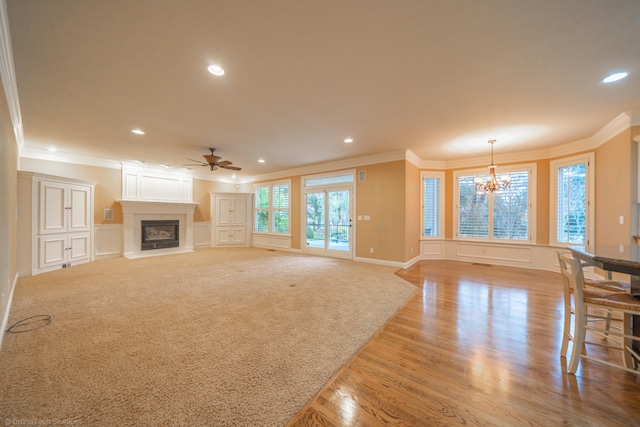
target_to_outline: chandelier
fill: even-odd
[[[493,157],[493,146],[496,140],[488,140],[489,144],[491,144],[491,164],[489,167],[489,176],[485,177],[476,177],[474,181],[476,192],[484,194],[491,192],[499,192],[508,189],[510,184],[510,175],[503,175],[500,177],[496,176],[497,165],[494,164]]]

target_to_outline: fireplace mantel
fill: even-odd
[[[193,217],[195,209],[198,203],[186,202],[149,201],[133,200],[122,200],[115,200],[122,205],[123,213],[123,230],[124,258],[135,258],[193,251]],[[176,219],[180,221],[179,230],[180,247],[168,248],[142,252],[141,247],[141,221],[146,220],[169,220]]]

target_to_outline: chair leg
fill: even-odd
[[[623,362],[625,367],[631,369],[635,369],[635,363],[633,358],[627,348],[632,348],[633,344],[633,340],[630,338],[624,337],[623,342]],[[628,336],[632,334],[631,323],[632,325],[632,315],[628,313],[624,313],[623,318],[623,334]]]
[[[610,326],[611,326],[612,312],[611,310],[607,310],[607,317],[605,322],[606,322],[604,335],[604,339],[607,340],[609,334]]]
[[[567,372],[575,374],[577,370],[584,347],[586,331],[585,327],[586,325],[586,315],[585,310],[587,308],[578,303],[575,312],[575,317],[573,339],[573,346]]]
[[[568,343],[571,338],[571,320],[572,312],[571,307],[565,304],[564,309],[564,323],[562,339],[561,352],[560,351],[561,357],[566,357],[568,347]]]

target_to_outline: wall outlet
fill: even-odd
[[[619,224],[622,225],[624,224],[624,216],[619,216]]]
[[[374,249],[372,246],[370,249],[370,253],[374,253]]]

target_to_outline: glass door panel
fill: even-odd
[[[317,248],[326,249],[325,223],[325,192],[306,193],[306,242],[308,248]]]
[[[340,191],[330,191],[326,193],[328,204],[328,212],[329,235],[328,248],[333,250],[346,251],[350,250],[351,221],[350,216],[350,191],[346,190]]]

